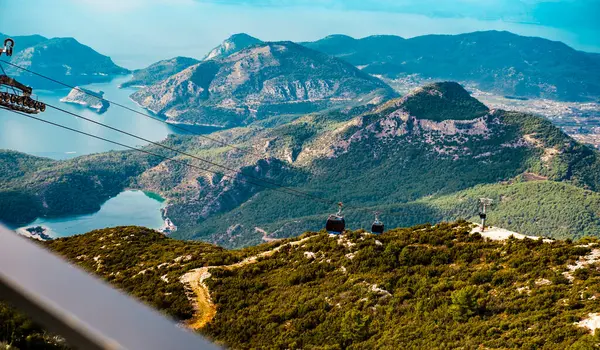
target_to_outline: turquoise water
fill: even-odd
[[[15,114],[4,110],[0,110],[0,149],[10,149],[34,155],[56,159],[65,159],[93,153],[124,149],[119,146],[85,136]],[[34,94],[42,101],[83,116],[137,135],[152,141],[161,141],[169,134],[185,134],[186,132],[159,121],[132,112],[112,104],[104,114],[98,114],[91,110],[78,105],[63,103],[58,101],[69,93],[70,89],[51,90],[38,90],[34,89]],[[50,108],[46,108],[46,112],[36,115],[40,118],[134,147],[147,144],[142,141]],[[83,85],[87,89],[105,92],[104,97],[140,112],[150,114],[128,98],[134,92],[134,88],[119,89],[118,85],[130,79],[130,76],[115,77],[111,82]],[[195,133],[205,134],[215,131],[216,128],[183,126]]]
[[[160,209],[164,207],[164,201],[157,195],[140,191],[125,191],[104,203],[99,211],[93,214],[48,219],[44,218],[40,218],[24,227],[41,226],[48,228],[47,234],[53,237],[65,237],[88,232],[97,229],[120,226],[127,226],[131,225],[147,227],[153,229],[159,229],[163,226],[163,222]]]

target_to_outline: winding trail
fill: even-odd
[[[269,236],[268,232],[267,232],[259,227],[255,227],[255,231],[261,233],[262,233],[262,240],[267,243],[277,241],[282,239],[267,237]]]
[[[271,256],[286,246],[296,246],[301,244],[315,236],[310,236],[294,242],[287,243],[273,249],[247,258],[237,263],[229,265],[211,266],[204,267],[192,270],[181,276],[180,281],[184,286],[186,294],[194,309],[194,316],[189,320],[185,322],[185,326],[194,330],[201,329],[211,322],[217,312],[217,308],[211,298],[209,289],[205,282],[211,276],[210,269],[226,269],[230,270],[239,268],[256,263],[258,259]]]

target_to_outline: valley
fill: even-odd
[[[14,216],[15,211],[0,210],[6,220],[17,219],[24,223],[40,216],[57,216],[94,212],[107,198],[127,189],[138,189],[157,193],[167,199],[165,213],[178,228],[172,237],[184,239],[199,239],[232,248],[262,243],[264,237],[285,238],[307,230],[319,230],[337,201],[342,200],[348,206],[346,217],[350,228],[366,227],[372,220],[372,212],[378,209],[389,228],[473,217],[477,212],[477,200],[481,197],[492,197],[497,203],[490,214],[490,223],[530,235],[564,238],[575,238],[600,233],[598,213],[593,209],[598,201],[598,153],[578,143],[543,118],[521,113],[489,109],[457,84],[448,82],[431,84],[415,90],[404,97],[365,109],[307,114],[290,123],[265,129],[250,127],[228,129],[211,135],[212,140],[183,135],[167,137],[163,145],[191,153],[214,164],[227,166],[227,170],[214,166],[216,173],[206,172],[145,154],[123,151],[77,158],[63,163],[6,153],[4,168],[9,169],[15,158],[29,165],[20,176],[7,178],[0,193],[0,206],[15,208],[16,199],[29,208]],[[270,190],[253,182],[250,176],[329,200],[331,204]],[[154,145],[144,148],[152,153],[184,159],[182,155]],[[78,198],[85,192],[89,201],[73,207],[64,204],[63,198]],[[79,183],[69,187],[69,196],[65,196],[65,184]],[[560,208],[563,216],[556,216],[557,202]],[[222,140],[236,147],[223,147]]]

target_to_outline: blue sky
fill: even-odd
[[[292,40],[296,41],[315,40],[330,34],[345,34],[360,37],[376,34],[394,34],[406,37],[435,33],[453,34],[478,30],[508,30],[519,34],[537,36],[562,41],[580,50],[600,52],[600,0],[345,0],[17,0],[0,0],[0,32],[15,35],[38,33],[48,37],[71,36],[103,53],[111,56],[116,62],[129,68],[138,68],[160,59],[181,55],[200,57],[231,34],[245,32],[264,40]]]

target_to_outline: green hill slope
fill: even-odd
[[[203,138],[188,136],[171,136],[163,144],[241,172],[225,177],[147,155],[130,152],[114,152],[55,162],[9,152],[0,152],[0,168],[6,169],[5,180],[0,185],[0,219],[15,224],[24,224],[40,215],[53,216],[94,212],[106,200],[127,188],[152,191],[167,199],[166,215],[178,226],[176,238],[204,240],[231,248],[257,244],[267,237],[288,237],[307,230],[319,230],[334,206],[266,189],[248,182],[246,176],[263,179],[334,202],[343,201],[349,207],[361,207],[361,211],[348,209],[347,222],[351,228],[369,227],[373,210],[382,209],[382,217],[393,227],[460,218],[470,218],[477,213],[476,200],[480,197],[511,198],[520,211],[511,210],[509,202],[501,202],[493,218],[505,227],[529,234],[562,237],[579,237],[585,234],[599,235],[596,213],[593,208],[600,185],[600,162],[598,152],[576,142],[543,118],[527,114],[487,109],[456,83],[441,82],[418,89],[404,97],[375,106],[305,115],[285,124],[265,128],[245,127],[218,132],[210,136],[235,145],[237,150]],[[446,196],[470,197],[467,202],[448,200],[448,205],[438,205]],[[537,185],[519,184],[519,178],[549,181]],[[154,146],[146,149],[169,157],[176,155]],[[570,197],[588,199],[570,202]],[[183,156],[177,156],[180,161],[189,161]]]
[[[192,273],[191,283],[197,283],[197,269],[208,265],[209,277],[204,280],[216,311],[208,315],[208,323],[199,330],[218,343],[234,349],[269,348],[299,349],[304,348],[352,349],[395,348],[512,348],[587,349],[599,339],[575,324],[600,308],[600,277],[590,253],[599,249],[600,244],[590,239],[575,243],[556,241],[552,243],[530,240],[486,241],[477,234],[470,234],[471,225],[462,221],[450,224],[424,225],[406,229],[395,229],[378,236],[357,231],[333,237],[324,232],[303,234],[299,239],[281,241],[243,250],[229,251],[202,243],[175,241],[150,230],[132,227],[98,230],[84,235],[47,242],[49,248],[147,303],[180,320],[203,316],[209,309],[192,307],[193,292],[187,296],[181,278]],[[0,313],[0,318],[8,327],[0,328],[0,342],[10,338],[17,316],[12,312]],[[39,338],[39,328],[31,327],[19,330],[23,343],[29,334],[33,340]],[[577,261],[581,262],[580,269],[571,268]]]

